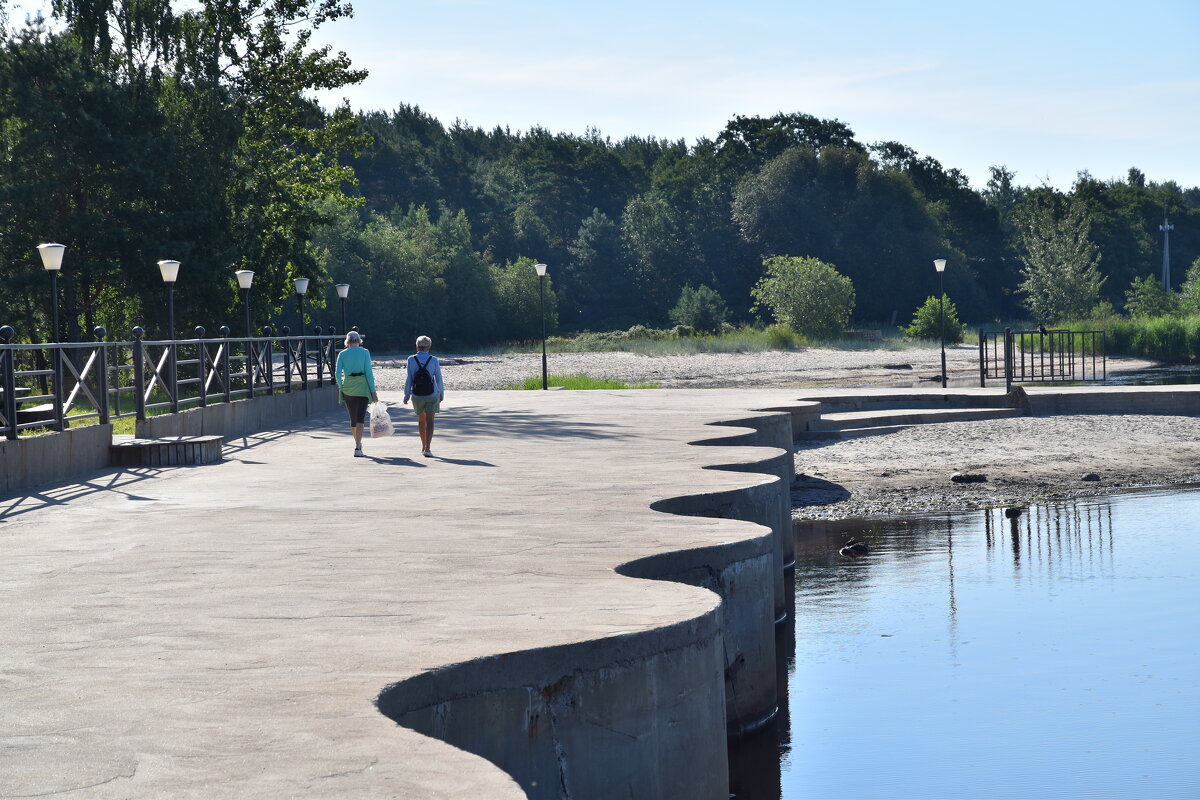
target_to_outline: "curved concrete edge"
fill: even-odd
[[[791,538],[790,497],[794,419],[778,409],[713,423],[741,429],[688,445],[767,447],[769,456],[730,463],[702,464],[700,468],[760,474],[760,479],[740,488],[661,498],[650,509],[670,514],[746,521],[765,531],[724,543],[657,553],[613,567],[624,577],[671,581],[707,590],[714,607],[698,617],[647,631],[473,660],[423,673],[387,687],[376,700],[380,711],[401,725],[488,759],[514,778],[530,797],[571,797],[726,798],[728,781],[727,737],[756,727],[777,712],[778,694],[774,628],[786,603],[783,582],[783,542]]]

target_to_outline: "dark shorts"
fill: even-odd
[[[361,425],[365,424],[365,420],[369,398],[360,396],[344,395],[345,402],[348,412],[351,425]]]

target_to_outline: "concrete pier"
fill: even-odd
[[[433,459],[421,458],[412,413],[392,396],[398,436],[365,444],[368,458],[356,459],[340,409],[284,428],[227,440],[223,461],[198,467],[107,470],[83,481],[4,501],[0,509],[5,578],[0,594],[0,797],[56,793],[81,797],[547,797],[724,798],[727,792],[726,731],[756,724],[775,706],[774,626],[779,613],[793,422],[787,411],[754,412],[754,407],[804,407],[785,392],[700,391],[451,393],[439,418]]]

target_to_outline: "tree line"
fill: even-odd
[[[333,283],[350,283],[349,316],[375,347],[404,348],[421,332],[448,344],[468,345],[536,338],[540,333],[542,290],[550,329],[562,332],[669,326],[683,303],[711,297],[731,322],[772,321],[761,283],[779,258],[816,259],[851,281],[854,324],[903,325],[938,287],[932,259],[946,258],[945,291],[965,321],[1031,318],[1044,323],[1089,312],[1099,303],[1124,311],[1136,282],[1158,274],[1162,258],[1161,223],[1169,216],[1174,285],[1200,254],[1200,189],[1149,181],[1134,167],[1122,179],[1100,180],[1082,172],[1069,191],[1023,183],[1005,166],[993,166],[987,186],[974,188],[961,172],[898,142],[861,143],[847,124],[800,113],[734,118],[712,137],[683,141],[479,127],[461,121],[445,124],[412,105],[366,112],[321,109],[308,95],[362,79],[346,56],[308,45],[313,29],[350,11],[338,0],[236,0],[175,15],[166,0],[55,0],[61,25],[6,26],[0,66],[0,276],[14,292],[7,322],[24,334],[45,330],[49,291],[31,252],[41,240],[68,244],[63,302],[75,339],[98,323],[117,330],[162,317],[163,293],[152,266],[159,257],[182,260],[177,318],[211,326],[241,319],[233,269],[255,269],[254,319],[289,322],[292,277],[311,277],[309,323],[339,324]],[[537,261],[550,265],[543,285],[532,268]]]

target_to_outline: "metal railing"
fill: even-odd
[[[0,436],[16,440],[22,430],[36,429],[62,430],[77,422],[94,419],[103,424],[124,416],[143,420],[152,415],[281,392],[300,391],[334,382],[334,370],[342,335],[316,327],[312,335],[292,336],[286,325],[277,337],[269,326],[262,337],[229,337],[229,328],[222,326],[219,337],[207,338],[205,328],[196,327],[196,339],[145,341],[143,328],[133,328],[131,341],[105,342],[106,331],[101,326],[92,331],[98,341],[87,343],[13,344],[15,329],[3,325],[0,334]]]
[[[988,379],[1004,378],[1007,391],[1016,383],[1053,382],[1099,382],[1107,379],[1106,342],[1104,331],[1077,331],[1041,328],[1034,330],[1015,331],[1007,328],[1002,332],[979,331],[979,353],[980,387],[986,386]]]

